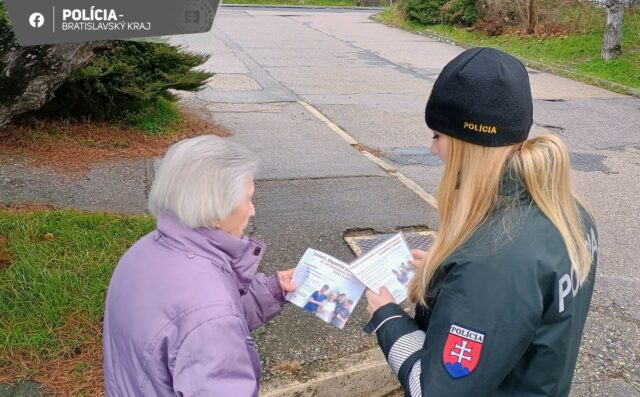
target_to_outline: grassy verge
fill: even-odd
[[[94,395],[102,390],[101,326],[106,288],[112,271],[120,256],[137,239],[153,229],[154,222],[151,218],[82,213],[74,211],[46,211],[24,212],[0,210],[0,319],[0,377],[3,381],[28,377],[43,383],[49,391],[57,395]]]
[[[512,35],[490,36],[483,33],[445,25],[423,25],[417,22],[404,20],[395,9],[388,9],[378,15],[378,19],[384,23],[417,33],[433,34],[451,40],[457,44],[476,46],[488,46],[498,48],[533,63],[536,68],[538,63],[544,69],[582,81],[626,93],[631,92],[620,85],[640,90],[640,11],[626,12],[624,17],[622,46],[623,54],[620,58],[605,63],[600,57],[603,36],[604,14],[602,18],[602,25],[593,25],[588,33],[544,38]],[[615,84],[605,84],[610,82]]]
[[[307,6],[317,6],[340,7],[355,7],[355,0],[281,0],[224,0],[223,4],[240,4],[263,5],[284,5]]]
[[[179,108],[176,103],[160,97],[156,101],[150,104],[140,112],[130,114],[125,121],[128,124],[144,132],[155,134],[161,134],[171,130],[175,130],[179,128],[183,122],[183,118]]]

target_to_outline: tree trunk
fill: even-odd
[[[605,4],[607,11],[607,17],[604,35],[604,39],[601,56],[606,61],[621,55],[622,51],[621,42],[624,7],[623,0],[607,0]]]
[[[535,0],[529,0],[528,15],[528,20],[527,33],[529,34],[533,34],[535,33],[536,23],[536,17]]]
[[[74,72],[87,64],[94,57],[94,49],[107,46],[106,42],[95,42],[40,46],[22,47],[17,44],[11,28],[0,20],[0,132],[17,115],[39,108],[53,96],[53,92]]]

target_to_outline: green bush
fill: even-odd
[[[450,0],[441,7],[442,15],[442,22],[446,24],[460,26],[472,26],[478,18],[478,10],[476,5],[477,1],[475,0]]]
[[[116,121],[127,121],[132,113],[143,113],[150,107],[156,106],[159,98],[175,100],[169,89],[192,91],[198,90],[213,73],[191,69],[207,61],[208,56],[185,52],[180,48],[161,43],[129,41],[117,41],[112,48],[103,51],[94,58],[91,63],[77,72],[55,92],[55,97],[42,108],[40,112],[51,116]]]
[[[427,25],[445,24],[461,26],[472,26],[479,19],[480,9],[479,4],[481,0],[400,0],[398,7],[405,17]]]
[[[12,47],[16,45],[15,36],[12,29],[9,19],[8,13],[6,9],[4,0],[0,0],[0,54],[2,54]],[[0,68],[4,67],[0,62]]]
[[[9,21],[8,16],[6,9],[4,0],[0,0],[0,27],[4,29],[5,27],[9,25]]]
[[[153,134],[160,134],[179,125],[183,119],[180,111],[176,104],[160,96],[155,102],[144,108],[136,112],[132,112],[128,113],[126,119],[123,120],[124,124],[132,125],[138,129]]]
[[[13,100],[19,93],[23,91],[28,82],[26,78],[16,78],[5,69],[12,58],[5,56],[18,46],[17,41],[10,22],[7,10],[6,9],[4,0],[0,0],[0,106],[9,106],[14,104]],[[39,47],[32,47],[34,54],[41,50]]]
[[[402,12],[409,18],[417,21],[423,24],[429,25],[433,25],[441,23],[441,7],[449,1],[447,0],[401,0],[399,7]]]

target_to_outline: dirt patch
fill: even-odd
[[[373,148],[371,148],[361,144],[353,144],[352,147],[361,152],[366,151],[377,157],[382,157],[383,154],[381,150]]]
[[[577,28],[568,24],[559,24],[546,24],[537,26],[534,34],[527,33],[525,28],[517,27],[508,29],[502,33],[505,36],[509,36],[524,39],[536,40],[540,41],[547,38],[552,38],[556,37],[561,39],[565,39],[574,34],[578,34]]]
[[[291,362],[287,361],[285,362],[280,362],[274,365],[272,369],[275,373],[286,375],[295,375],[301,372],[303,368],[300,362]]]
[[[0,234],[0,271],[9,267],[11,263],[11,256],[7,249],[7,241],[6,237]]]
[[[103,356],[100,338],[102,331],[100,323],[93,322],[77,312],[68,317],[66,325],[53,331],[58,339],[69,339],[69,335],[74,335],[80,343],[74,347],[66,347],[54,357],[49,359],[44,359],[35,351],[23,350],[15,352],[7,352],[0,348],[0,383],[8,383],[27,378],[41,384],[46,394],[53,396],[104,396],[103,372],[102,368]]]
[[[27,213],[37,211],[53,211],[59,209],[51,204],[23,202],[22,203],[0,204],[0,213],[4,212],[17,213]]]
[[[0,367],[0,382],[7,383],[22,379],[26,377],[41,384],[47,395],[56,396],[74,396],[79,394],[87,396],[104,396],[102,364],[102,346],[98,343],[92,343],[76,350],[72,356],[66,355],[50,360],[39,360],[31,355],[12,355],[8,357],[14,365]]]
[[[11,264],[11,256],[7,251],[0,249],[0,270],[3,270],[9,268]]]
[[[227,131],[208,122],[191,112],[182,108],[183,122],[176,130],[160,135],[147,134],[131,127],[119,128],[103,122],[76,122],[56,120],[30,120],[11,125],[4,131],[0,147],[0,153],[13,154],[27,157],[36,165],[50,167],[62,172],[69,173],[86,172],[92,164],[119,159],[137,159],[161,156],[171,144],[185,138],[206,134],[212,134],[223,137],[230,136]]]

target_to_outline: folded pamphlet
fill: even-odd
[[[411,263],[412,258],[409,247],[401,231],[350,263],[346,263],[327,254],[311,248],[307,249],[297,266],[292,280],[298,287],[296,291],[287,294],[286,299],[310,314],[314,315],[323,321],[342,329],[367,287],[377,293],[383,285],[391,292],[397,304],[407,299],[407,289],[410,281],[415,275],[415,270]]]

